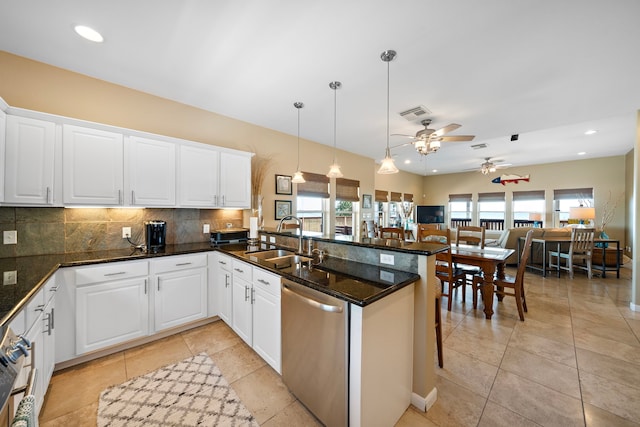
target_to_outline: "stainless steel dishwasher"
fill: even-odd
[[[289,389],[325,426],[348,426],[348,395],[349,307],[347,302],[282,278],[281,310],[282,314],[282,378]]]

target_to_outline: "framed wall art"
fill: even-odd
[[[275,200],[275,219],[280,220],[286,216],[291,215],[292,211],[292,202],[287,200]]]
[[[281,175],[275,174],[276,183],[275,181],[276,194],[283,195],[292,195],[292,177],[287,175]]]
[[[365,209],[371,209],[372,207],[372,195],[368,194],[363,194],[362,208]]]

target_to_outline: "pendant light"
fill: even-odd
[[[296,102],[292,105],[297,109],[297,121],[298,125],[297,132],[297,166],[296,171],[291,182],[297,184],[306,182],[300,169],[299,163],[300,145],[300,109],[304,107],[304,104],[301,102]]]
[[[390,112],[389,103],[389,92],[390,70],[389,63],[396,57],[396,51],[392,50],[388,50],[381,53],[381,60],[387,63],[387,112],[386,135],[386,147],[385,156],[377,173],[380,174],[393,174],[399,172],[390,153],[389,142],[389,110]]]
[[[329,87],[334,91],[334,138],[333,159],[333,163],[330,167],[330,170],[326,176],[330,178],[339,178],[344,177],[342,173],[339,166],[336,161],[336,133],[337,111],[337,106],[336,95],[337,91],[341,86],[341,82],[337,81],[329,83]]]

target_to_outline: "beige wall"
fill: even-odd
[[[522,175],[530,175],[530,181],[503,185],[491,183],[491,179],[498,177],[498,173],[487,176],[474,172],[425,177],[424,193],[428,204],[447,204],[449,194],[464,193],[472,193],[476,202],[478,192],[493,192],[504,191],[507,202],[507,208],[510,212],[512,191],[545,190],[547,203],[545,225],[552,224],[553,216],[553,189],[593,188],[596,212],[596,227],[600,224],[603,203],[608,199],[610,190],[613,197],[625,194],[625,171],[627,164],[624,156],[611,157],[564,162],[533,166],[509,168],[502,173]],[[608,224],[606,229],[611,238],[621,239],[621,246],[625,246],[625,209],[623,197],[615,213],[614,219]]]

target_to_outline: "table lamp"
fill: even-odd
[[[584,207],[570,207],[570,218],[579,220],[581,224],[591,224],[595,218],[595,208],[591,207]]]

